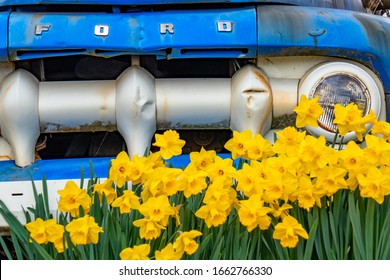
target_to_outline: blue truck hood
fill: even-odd
[[[295,5],[302,6],[322,7],[331,8],[335,8],[356,11],[364,11],[361,0],[341,0],[337,1],[329,0],[72,0],[0,0],[0,6],[31,5],[49,5],[53,4],[80,5],[153,5],[176,4],[195,4],[230,3],[268,3],[266,4],[274,3]]]

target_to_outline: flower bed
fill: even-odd
[[[58,212],[55,217],[49,212],[45,192],[36,195],[36,206],[26,211],[27,226],[20,224],[1,201],[0,212],[11,227],[11,235],[17,258],[22,259],[268,259],[390,259],[390,142],[390,124],[377,120],[371,112],[363,117],[361,112],[354,103],[344,107],[336,105],[334,122],[338,128],[334,143],[327,143],[323,136],[316,138],[299,129],[305,126],[315,126],[322,110],[315,99],[309,100],[303,97],[295,111],[297,115],[297,128],[288,127],[276,133],[276,142],[272,144],[260,135],[254,135],[249,131],[233,132],[233,137],[224,145],[231,153],[231,158],[221,158],[213,151],[202,150],[190,154],[191,163],[183,169],[170,167],[165,161],[180,154],[184,143],[176,131],[169,130],[162,134],[156,134],[155,145],[161,150],[143,157],[134,156],[131,160],[124,151],[112,160],[108,179],[102,182],[92,177],[84,189],[71,180],[59,192]],[[354,131],[360,141],[365,140],[364,148],[354,142],[336,146],[336,140],[350,132]],[[373,123],[371,134],[365,134],[366,125]],[[0,240],[6,254],[11,257],[3,239]]]

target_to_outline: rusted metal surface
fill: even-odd
[[[331,9],[302,7],[272,6],[258,6],[259,30],[259,45],[258,52],[260,56],[321,56],[347,58],[361,63],[367,66],[380,76],[387,92],[390,92],[390,43],[390,21],[383,17],[354,12]]]
[[[39,128],[38,95],[38,80],[31,74],[24,70],[16,70],[13,74],[8,76],[2,81],[0,91],[0,125],[2,135],[11,146],[15,157],[15,163],[19,166],[27,166],[34,162],[35,158],[35,145],[40,133]]]
[[[272,91],[270,87],[268,79],[262,70],[253,65],[247,65],[238,71],[232,78],[231,109],[230,107],[231,119],[230,128],[233,130],[242,131],[247,129],[251,130],[253,134],[259,133],[264,134],[269,131],[271,125],[272,115]]]
[[[115,107],[116,81],[87,81],[77,82],[68,81],[66,82],[48,82],[40,83],[39,90],[40,97],[39,100],[39,108],[40,128],[41,132],[65,132],[88,131],[111,131],[116,130]]]
[[[154,77],[144,69],[138,66],[132,66],[121,74],[117,80],[117,90],[115,103],[116,111],[116,121],[118,129],[126,143],[129,155],[131,158],[136,154],[142,156],[149,147],[153,136],[156,130],[156,93]]]
[[[199,128],[206,129],[225,129],[229,127],[230,117],[230,98],[231,86],[230,79],[181,79],[156,79],[157,109],[157,129],[164,129],[172,128],[177,129],[195,129]]]

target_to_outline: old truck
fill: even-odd
[[[23,221],[23,209],[34,204],[31,180],[40,188],[44,175],[47,181],[49,193],[55,207],[58,189],[62,188],[68,179],[79,180],[83,169],[86,176],[106,177],[110,159],[122,150],[127,150],[130,155],[143,154],[149,147],[155,132],[176,128],[187,142],[184,151],[189,152],[204,147],[223,153],[223,144],[231,135],[231,131],[248,129],[272,139],[274,130],[292,124],[292,112],[301,95],[318,96],[325,112],[319,119],[319,129],[308,128],[309,133],[334,139],[333,110],[335,104],[357,103],[366,115],[371,108],[381,120],[389,120],[390,84],[390,18],[386,17],[390,4],[387,0],[231,0],[0,0],[0,199]],[[173,164],[179,166],[188,160],[184,155],[174,159]],[[0,227],[7,228],[5,221],[0,217]],[[353,140],[355,134],[350,134],[344,139]],[[89,173],[92,164],[94,174]]]

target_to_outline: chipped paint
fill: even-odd
[[[347,58],[359,62],[374,71],[381,79],[387,92],[390,92],[390,39],[390,21],[384,17],[342,10],[320,8],[284,6],[270,6],[258,6],[259,29],[258,46],[258,55],[263,56],[323,56]]]

